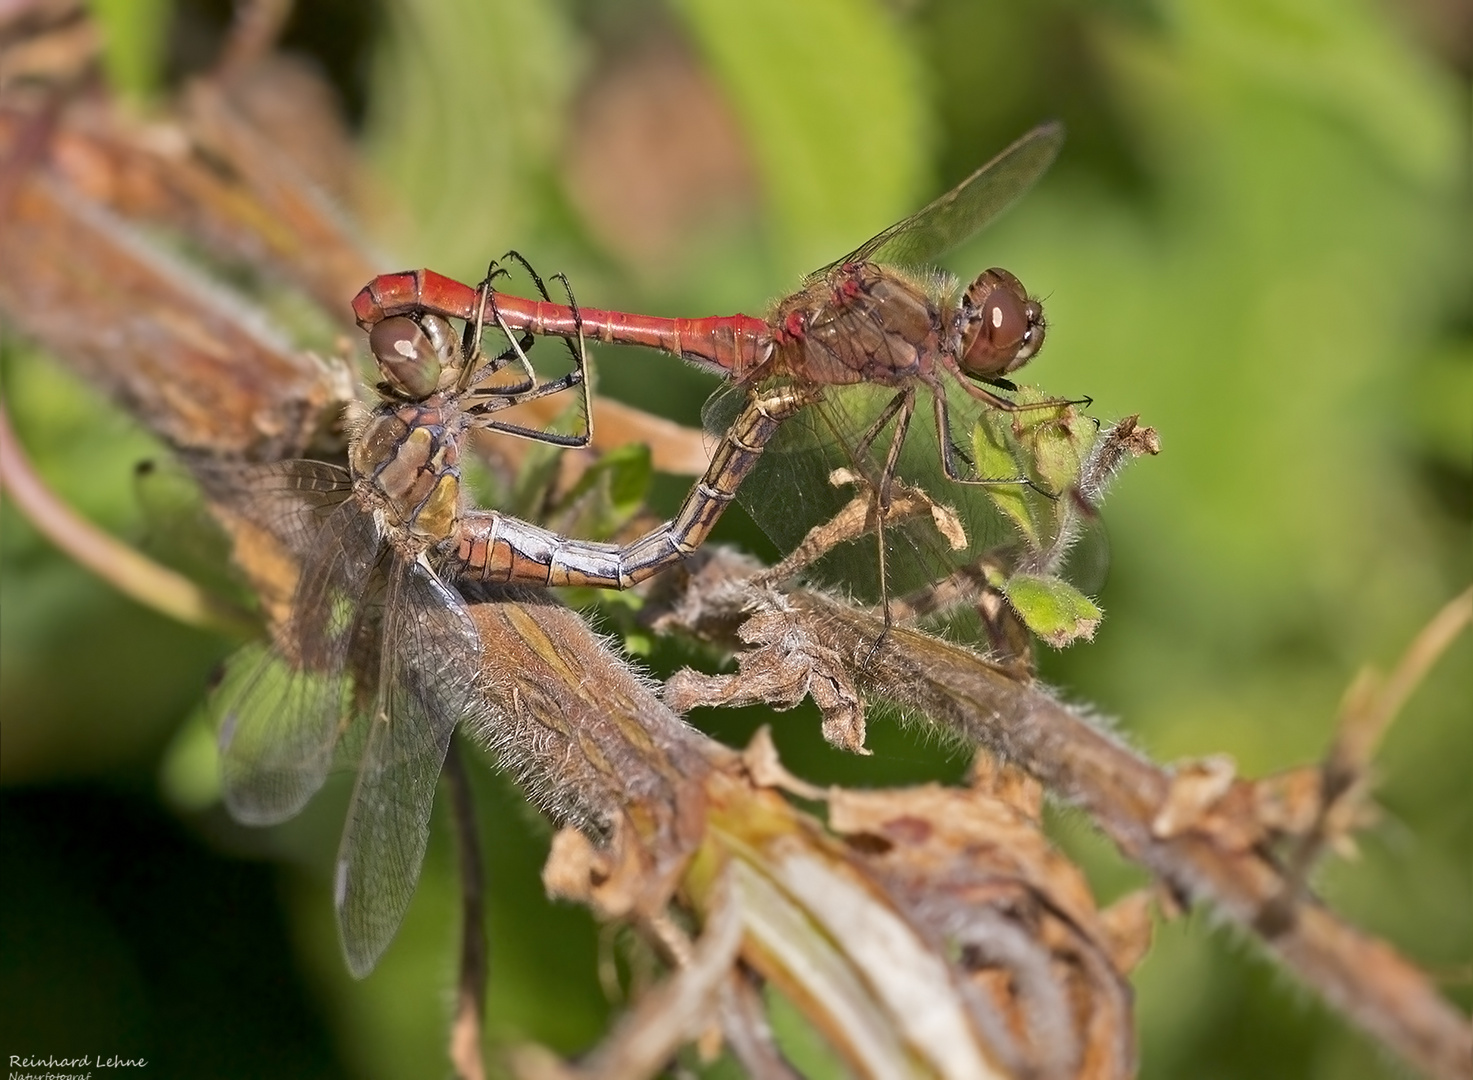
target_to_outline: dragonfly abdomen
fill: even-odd
[[[811,395],[790,387],[781,387],[764,394],[753,393],[713,455],[703,478],[695,485],[675,517],[627,545],[570,539],[550,530],[492,511],[468,511],[461,520],[458,545],[448,575],[495,583],[629,588],[690,554],[703,543],[783,421],[811,401]]]

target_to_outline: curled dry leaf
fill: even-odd
[[[876,497],[864,478],[847,469],[835,469],[828,478],[835,487],[852,484],[866,488],[828,520],[810,529],[790,554],[775,566],[756,575],[754,585],[770,585],[786,581],[839,545],[874,532],[876,528]],[[916,516],[928,516],[939,534],[953,550],[964,550],[970,543],[959,516],[953,508],[936,501],[922,488],[898,482],[892,484],[890,506],[885,519],[887,523],[894,523]]]
[[[969,776],[969,783],[974,789],[1011,807],[1026,818],[1036,823],[1042,820],[1044,790],[1042,784],[1019,768],[1000,761],[993,755],[985,751],[979,751],[974,757]]]
[[[1225,755],[1215,755],[1198,760],[1180,763],[1173,768],[1171,783],[1164,801],[1152,823],[1152,834],[1161,839],[1174,837],[1197,827],[1232,786],[1236,773],[1235,761]]]
[[[1383,943],[1360,932],[1295,886],[1268,848],[1254,784],[1233,782],[1214,800],[1224,777],[1211,778],[1182,809],[1197,805],[1176,835],[1160,837],[1153,826],[1171,799],[1172,775],[1114,737],[1109,730],[1009,670],[954,644],[896,627],[854,677],[863,692],[911,711],[949,735],[995,752],[1038,778],[1051,793],[1080,807],[1131,858],[1156,874],[1165,904],[1186,907],[1206,901],[1221,915],[1258,937],[1272,956],[1341,1012],[1432,1075],[1464,1078],[1473,1048],[1473,1030],[1459,1010],[1440,995],[1430,979]],[[815,635],[841,654],[863,656],[880,631],[876,617],[809,590],[792,590],[784,598]],[[729,642],[750,599],[731,578],[707,565],[695,579],[723,582],[711,596],[671,608],[697,638]]]
[[[680,713],[696,706],[762,704],[781,710],[792,709],[810,695],[821,712],[824,739],[842,749],[866,755],[864,707],[845,658],[807,630],[810,624],[795,618],[793,612],[779,602],[750,616],[737,633],[740,641],[752,648],[738,655],[739,672],[732,675],[707,675],[687,669],[674,674],[666,684],[665,701]]]
[[[621,842],[619,835],[602,847],[595,847],[584,833],[572,828],[564,828],[554,835],[549,855],[542,872],[543,885],[549,896],[586,904],[604,919],[618,918],[630,913],[639,898],[638,883],[647,869],[639,858],[635,846]]]
[[[1254,815],[1271,834],[1278,836],[1303,836],[1314,826],[1322,806],[1322,770],[1316,766],[1301,766],[1252,781]]]
[[[974,1019],[1017,1073],[1036,1076],[1101,1078],[1132,1075],[1136,1051],[1129,1033],[1130,992],[1116,963],[1116,934],[1100,918],[1082,874],[1050,846],[1034,818],[1014,804],[977,789],[927,787],[875,792],[832,791],[829,800],[830,827],[848,838],[906,915],[957,957]]]
[[[824,790],[801,780],[786,769],[779,759],[769,725],[763,725],[755,733],[742,754],[742,763],[753,783],[760,787],[778,788],[803,798],[820,799],[826,796]]]
[[[1152,942],[1154,925],[1151,912],[1156,889],[1144,888],[1127,894],[1099,912],[1100,925],[1115,968],[1122,973],[1132,972],[1145,956]]]

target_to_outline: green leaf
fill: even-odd
[[[1073,404],[1032,409],[1016,414],[1015,429],[1020,445],[1030,460],[1032,473],[1046,490],[1053,494],[1062,493],[1078,482],[1082,466],[1098,434],[1098,427],[1094,421],[1078,413]]]
[[[1004,478],[1021,475],[1021,470],[1001,425],[995,419],[1006,414],[990,412],[973,429],[972,453],[976,471],[979,476]],[[1024,483],[1001,483],[984,489],[996,508],[1015,525],[1031,548],[1036,548],[1039,543],[1039,533],[1029,498],[1030,490]]]
[[[1060,578],[1019,573],[1003,583],[1002,590],[1027,627],[1044,642],[1057,648],[1064,647],[1079,638],[1091,639],[1104,613],[1092,600]]]
[[[649,447],[644,444],[627,444],[603,455],[583,473],[559,504],[558,512],[576,510],[567,526],[579,538],[602,539],[615,535],[644,505],[653,474]]]

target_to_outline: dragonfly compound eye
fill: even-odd
[[[394,316],[377,323],[370,332],[370,348],[389,388],[396,394],[411,400],[424,399],[436,390],[444,364],[443,338],[454,340],[448,325],[444,325],[443,336],[438,326],[423,326],[407,316]]]
[[[963,328],[960,366],[969,374],[985,377],[1003,376],[1019,368],[1036,354],[1044,340],[1045,326],[1041,304],[1028,297],[1020,281],[1005,269],[993,268],[983,273],[965,291],[961,306]]]

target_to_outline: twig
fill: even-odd
[[[215,78],[225,83],[267,56],[291,14],[294,0],[238,0],[232,26],[216,65]]]
[[[0,487],[9,493],[16,505],[38,531],[72,559],[133,600],[185,624],[240,637],[255,632],[256,624],[248,615],[209,593],[187,578],[145,556],[78,515],[41,480],[12,429],[4,399],[0,397]]]
[[[1353,821],[1359,797],[1367,785],[1371,761],[1384,733],[1432,667],[1473,618],[1473,589],[1468,589],[1443,607],[1427,624],[1408,647],[1390,677],[1382,680],[1373,669],[1362,670],[1346,694],[1335,739],[1320,766],[1317,806],[1313,822],[1297,840],[1287,859],[1285,904],[1305,890],[1312,870],[1326,844],[1334,841]]]
[[[479,832],[469,780],[458,743],[452,742],[443,773],[450,796],[450,806],[461,876],[462,927],[456,1010],[450,1036],[449,1056],[460,1080],[483,1080],[485,1073],[481,1047],[488,968],[487,944],[484,923],[484,875]]]
[[[679,1047],[698,1036],[714,1011],[715,1001],[725,985],[742,940],[743,923],[736,908],[728,901],[714,904],[700,939],[693,946],[688,963],[643,998],[578,1070],[578,1075],[601,1080],[638,1080],[658,1074]]]
[[[1374,696],[1353,701],[1342,723],[1332,757],[1358,771],[1369,761],[1386,730],[1435,663],[1473,619],[1473,588],[1469,588],[1445,605],[1427,624],[1408,647],[1389,677],[1381,682]]]

